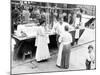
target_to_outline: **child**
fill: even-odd
[[[86,69],[89,70],[90,70],[92,65],[90,65],[96,63],[94,62],[95,60],[94,56],[93,47],[94,46],[90,45],[88,47],[88,54],[86,60],[86,64],[85,62],[86,66]]]

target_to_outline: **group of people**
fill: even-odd
[[[71,51],[71,43],[73,42],[72,37],[73,36],[69,33],[70,25],[67,23],[65,23],[61,20],[55,24],[50,32],[51,34],[53,33],[57,34],[57,35],[56,39],[57,37],[58,48],[58,52],[56,64],[57,67],[67,69],[69,68],[70,55]],[[36,61],[40,62],[46,60],[50,59],[50,54],[48,46],[49,42],[50,43],[49,39],[48,35],[49,36],[47,32],[45,30],[45,25],[46,23],[44,22],[43,21],[39,27],[39,31],[38,29],[36,40],[36,44],[35,45],[37,46],[36,55],[35,57]],[[88,48],[89,50],[86,56],[86,61],[85,65],[86,63],[86,68],[87,70],[91,69],[91,64],[93,63],[94,65],[95,61],[95,58],[93,50],[93,46],[91,45],[90,44]],[[77,33],[75,37],[77,39],[75,39],[76,41],[76,45],[78,42],[79,34],[79,30],[78,26],[76,27],[77,31],[76,31]]]
[[[58,48],[58,52],[56,66],[60,68],[63,68],[68,69],[69,67],[70,56],[71,50],[70,51],[71,47],[71,43],[73,42],[72,37],[72,36],[69,32],[70,29],[73,29],[73,27],[76,29],[75,41],[77,45],[78,44],[79,34],[79,28],[81,21],[81,15],[77,14],[76,17],[77,17],[75,21],[75,24],[74,25],[76,26],[72,26],[68,23],[70,23],[71,15],[70,13],[69,16],[67,17],[69,17],[67,22],[65,22],[63,21],[67,19],[63,19],[68,15],[64,13],[59,14],[59,18],[57,14],[58,13],[54,13],[54,15],[52,11],[51,13],[53,15],[49,16],[50,17],[49,21],[50,20],[52,27],[51,31],[49,33],[52,34],[54,33],[57,34],[57,38],[56,36],[57,40]],[[39,62],[50,59],[51,55],[50,57],[49,47],[48,49],[48,44],[50,43],[49,39],[49,35],[48,32],[46,31],[46,27],[48,23],[47,24],[48,17],[47,17],[45,16],[49,15],[49,11],[46,15],[46,12],[42,11],[40,12],[39,8],[33,10],[31,7],[30,9],[26,7],[26,9],[22,11],[22,15],[24,16],[24,20],[27,22],[29,21],[30,17],[34,19],[35,17],[36,21],[37,19],[39,23],[36,37],[35,46],[37,47],[36,49],[36,53],[35,58],[37,62]],[[86,68],[89,69],[90,69],[91,59],[92,61],[91,56],[93,56],[92,54],[90,55],[88,55],[88,59],[86,61]],[[93,50],[93,47],[89,47],[88,49],[92,48]],[[89,50],[89,52],[90,54],[92,50]],[[17,12],[17,9],[16,10]]]
[[[56,65],[61,68],[67,68],[68,70],[69,66],[70,52],[71,44],[72,40],[72,36],[69,32],[68,33],[69,29],[68,25],[65,26],[62,21],[59,21],[59,23],[57,23],[58,25],[54,27],[53,28],[50,33],[53,34],[51,33],[56,33],[58,35],[57,40],[59,43],[58,48],[59,46],[59,49],[57,61]],[[46,60],[50,58],[50,54],[48,46],[49,40],[48,33],[46,33],[45,28],[45,22],[42,22],[40,26],[39,25],[39,29],[37,33],[36,41],[35,45],[37,46],[36,55],[35,57],[36,61],[40,62],[41,61]]]

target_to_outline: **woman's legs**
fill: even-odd
[[[68,69],[69,68],[69,64],[70,54],[70,45],[64,45],[63,48],[61,61],[61,67],[64,68]]]

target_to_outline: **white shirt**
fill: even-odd
[[[57,23],[54,23],[54,25],[51,31],[51,33],[55,33],[59,34],[64,30],[62,26],[62,24],[61,26],[59,22],[55,22]]]
[[[77,39],[79,38],[79,33],[80,29],[76,29],[75,36],[76,40]]]
[[[94,61],[95,59],[95,55],[93,51],[92,52],[87,54],[86,59],[89,61]]]
[[[63,22],[61,26],[59,22],[55,22],[57,23],[54,23],[54,25],[52,29],[52,33],[54,33],[54,32],[58,34],[60,34],[64,32],[65,30],[65,26],[68,26],[70,31],[71,30],[74,28],[72,27],[68,24],[69,23]]]
[[[80,22],[80,18],[76,18],[75,23],[75,28]]]
[[[72,35],[68,32],[66,31],[62,33],[59,38],[59,42],[65,43],[66,44],[70,44],[72,41]]]
[[[37,31],[36,42],[35,42],[35,46],[36,46],[40,44],[39,42],[41,42],[42,41],[43,43],[45,42],[45,43],[47,43],[47,44],[51,42],[49,41],[49,35],[48,34],[46,34],[44,27],[41,26],[40,25],[38,31]],[[43,41],[45,41],[43,42]]]

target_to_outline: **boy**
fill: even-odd
[[[90,65],[95,63],[95,57],[94,59],[95,55],[94,57],[93,47],[94,46],[90,45],[88,47],[88,54],[86,60],[86,64],[85,62],[86,66],[86,69],[89,70],[90,70],[92,65]]]

